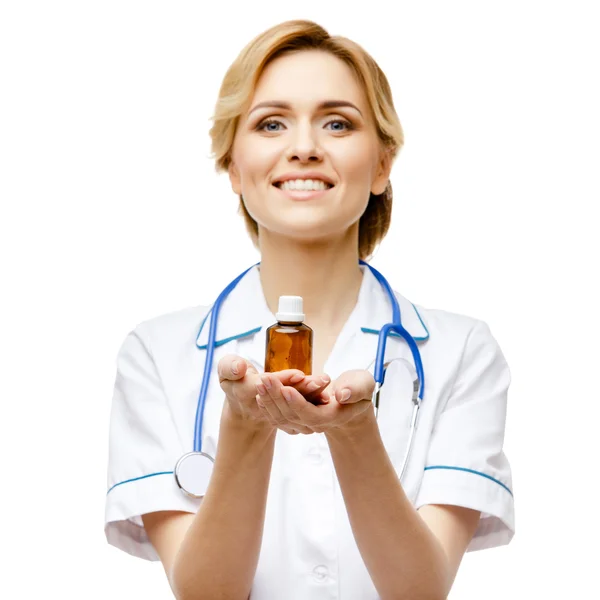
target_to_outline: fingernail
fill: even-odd
[[[289,389],[283,388],[282,390],[282,394],[285,399],[287,402],[291,402],[292,399],[291,392]]]
[[[351,392],[350,390],[346,388],[347,389],[342,390],[341,395],[341,400],[339,401],[343,402],[347,401],[350,397],[351,396]]]
[[[262,375],[261,378],[261,380],[266,388],[269,389],[272,387],[272,384],[268,375]]]
[[[316,381],[312,381],[314,382],[310,382],[307,386],[307,390],[310,391],[314,391],[317,389],[321,387]]]
[[[231,369],[234,374],[239,374],[239,361],[234,361],[232,364]]]
[[[290,382],[293,383],[298,383],[304,379],[304,374],[300,373],[296,373],[290,378]]]
[[[322,382],[325,384],[331,383],[330,382],[331,380],[329,376],[327,375],[323,375],[321,378]]]
[[[257,390],[260,395],[266,395],[266,390],[265,386],[261,383],[256,385]]]

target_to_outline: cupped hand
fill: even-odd
[[[319,393],[323,403],[318,405],[308,402],[298,390],[282,381],[272,373],[266,373],[260,376],[261,383],[257,385],[257,404],[266,419],[273,425],[289,433],[320,433],[335,428],[342,428],[366,418],[372,409],[372,399],[375,383],[372,374],[365,370],[352,370],[344,373],[326,390]]]
[[[261,382],[261,376],[253,365],[242,357],[230,354],[225,356],[219,361],[217,370],[221,387],[226,395],[227,402],[225,407],[234,417],[250,426],[275,426],[273,422],[257,403],[257,387]],[[318,376],[306,376],[302,371],[295,369],[289,369],[268,374],[273,381],[277,381],[279,385],[288,387],[296,392],[307,403],[317,403],[329,401],[323,397],[323,392],[330,382],[330,378],[326,375]]]

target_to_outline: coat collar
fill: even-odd
[[[265,299],[260,280],[258,265],[254,265],[243,277],[224,300],[219,311],[216,335],[216,347],[234,340],[250,336],[273,324],[277,320],[269,309]],[[206,349],[208,341],[211,317],[214,306],[213,304],[202,321],[196,343],[198,349]]]
[[[359,296],[359,313],[360,327],[363,333],[372,334],[377,337],[382,326],[392,321],[392,303],[385,290],[367,266],[360,267],[364,273],[363,282]],[[398,292],[394,291],[400,310],[402,326],[417,342],[426,341],[429,337],[429,333],[416,307],[407,299]],[[398,333],[391,333],[390,336],[400,337]]]
[[[268,308],[262,288],[258,265],[254,265],[246,274],[223,302],[219,314],[216,336],[216,346],[220,346],[234,340],[251,336],[267,328],[276,322],[275,316]],[[385,291],[367,266],[361,266],[364,275],[359,293],[358,304],[351,318],[357,323],[363,333],[378,336],[381,326],[391,321],[392,309],[391,303]],[[395,292],[400,308],[403,326],[417,342],[428,340],[429,333],[416,307],[407,299]],[[202,322],[196,342],[198,349],[206,349],[210,325],[211,307]]]

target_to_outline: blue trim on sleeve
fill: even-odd
[[[474,470],[466,468],[450,466],[440,465],[425,467],[425,471],[429,470],[438,469],[454,470],[467,472],[478,475],[484,477],[493,481],[505,489],[510,495],[514,497],[510,489],[504,484],[498,480],[484,473]]]
[[[118,486],[126,483],[135,481],[159,475],[172,475],[174,474],[173,470],[168,472],[159,472],[130,479],[120,482],[114,485],[107,491],[107,496],[110,491],[111,491]]]

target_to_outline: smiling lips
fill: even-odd
[[[324,191],[328,189],[332,186],[324,181],[316,179],[293,179],[274,184],[284,191],[291,190],[314,191]]]
[[[309,199],[321,194],[334,187],[333,182],[327,177],[317,173],[306,173],[302,175],[290,173],[279,178],[273,182],[273,185],[294,199]]]
[[[290,181],[301,184],[305,182],[323,182],[333,188],[334,182],[330,177],[319,171],[306,171],[300,170],[298,171],[284,173],[273,179],[273,184],[279,187],[284,183]]]
[[[292,200],[308,200],[325,194],[333,185],[317,179],[292,179],[272,184],[276,187]]]

